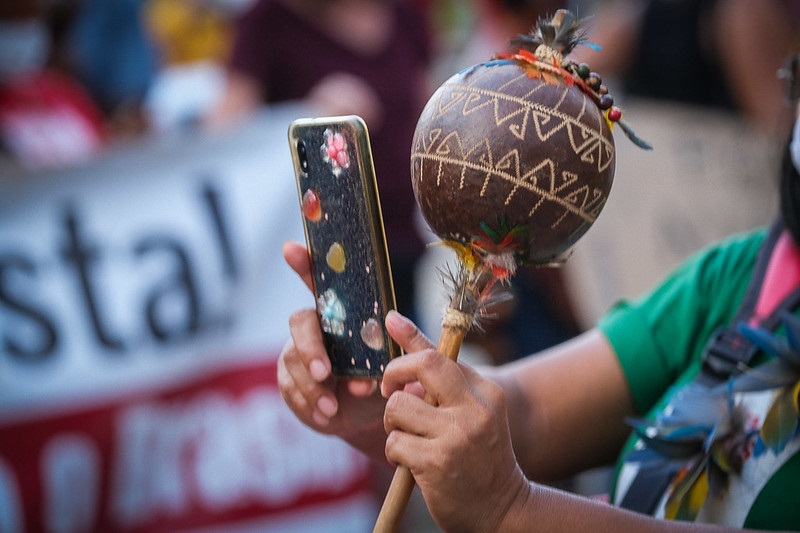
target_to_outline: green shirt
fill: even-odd
[[[658,286],[650,292],[637,299],[618,303],[599,321],[599,326],[614,347],[631,389],[636,408],[641,415],[650,412],[659,402],[670,387],[691,380],[699,370],[702,352],[712,333],[719,326],[729,324],[735,315],[749,283],[759,248],[767,234],[766,227],[753,232],[736,235],[702,250],[689,258]]]
[[[651,417],[669,402],[671,388],[690,382],[700,370],[702,353],[713,331],[719,326],[731,324],[747,289],[756,261],[759,249],[768,232],[766,227],[751,232],[735,235],[708,247],[693,255],[653,290],[637,299],[616,304],[600,322],[599,327],[608,338],[617,355],[629,385],[637,412]],[[771,481],[754,498],[744,523],[731,525],[768,528],[800,527],[800,454],[795,453],[771,479],[780,481],[779,488]],[[781,509],[775,495],[789,497]],[[626,447],[626,452],[636,442],[632,436]]]

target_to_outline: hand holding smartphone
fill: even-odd
[[[334,375],[372,378],[381,376],[390,359],[400,355],[400,349],[385,331],[384,320],[388,311],[396,307],[372,155],[366,125],[360,117],[346,116],[295,120],[290,126],[288,134],[295,172],[307,246],[310,255],[317,311]]]

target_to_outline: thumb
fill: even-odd
[[[431,342],[411,320],[396,311],[392,310],[386,316],[385,323],[387,331],[403,350],[404,352],[409,353],[434,348]]]
[[[313,294],[313,282],[311,270],[311,265],[308,250],[298,242],[288,241],[283,244],[282,251],[285,261],[299,276]]]

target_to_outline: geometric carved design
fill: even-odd
[[[468,214],[490,224],[501,214],[513,224],[532,225],[539,243],[551,234],[571,245],[596,219],[605,204],[613,178],[615,149],[608,125],[594,102],[576,88],[561,84],[549,84],[530,78],[519,68],[484,66],[454,76],[440,88],[423,111],[411,154],[412,178],[419,203],[434,232],[453,238],[469,238],[463,233],[477,231]],[[458,205],[462,213],[441,212]]]

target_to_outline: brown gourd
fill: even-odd
[[[540,21],[529,35],[521,35],[511,42],[521,47],[517,53],[497,55],[494,59],[459,72],[442,84],[429,100],[418,121],[411,152],[412,183],[420,210],[433,231],[448,244],[473,250],[483,260],[504,265],[545,264],[558,260],[592,225],[606,203],[613,181],[616,149],[610,127],[622,117],[599,77],[584,64],[577,65],[565,56],[585,39],[578,19],[563,9],[549,19]],[[634,137],[641,146],[647,145]]]

